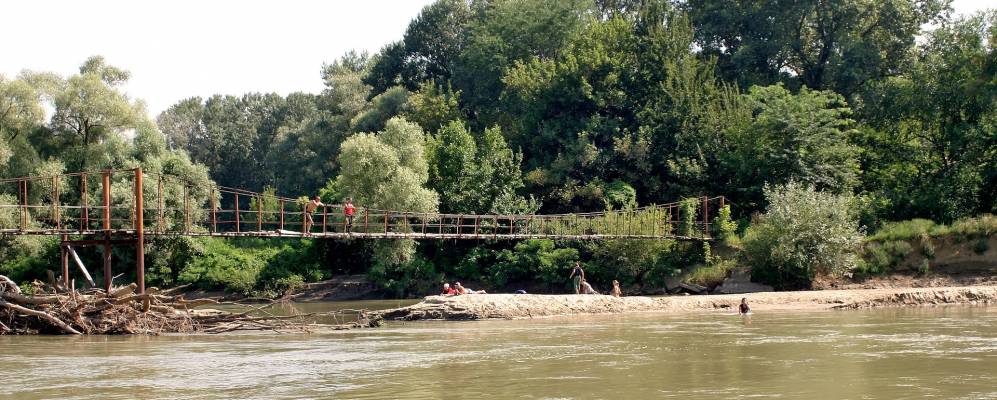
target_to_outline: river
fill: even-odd
[[[282,399],[286,398],[425,399],[455,398],[536,399],[763,398],[862,399],[940,398],[997,399],[997,307],[897,308],[853,311],[775,312],[742,317],[729,314],[637,314],[566,317],[533,320],[390,323],[384,328],[313,334],[242,333],[238,334],[146,337],[0,337],[0,364],[3,368],[1,399]],[[397,302],[315,303],[301,306],[303,310],[394,307]]]

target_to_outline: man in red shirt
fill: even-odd
[[[347,226],[347,233],[352,231],[353,220],[356,209],[352,203],[352,198],[347,198],[346,202],[344,206],[344,213],[346,218]]]

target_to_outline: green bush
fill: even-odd
[[[936,250],[932,239],[929,235],[925,234],[920,235],[921,252],[923,256],[928,259],[934,259]]]
[[[856,253],[863,239],[852,204],[854,198],[849,195],[838,195],[816,191],[813,187],[795,183],[774,187],[766,186],[764,193],[769,204],[760,221],[748,229],[744,238],[745,256],[752,269],[752,276],[779,289],[809,288],[817,274],[838,275],[850,272],[856,265]]]
[[[737,228],[737,223],[733,221],[732,222],[730,205],[724,205],[719,211],[713,222],[713,227],[715,238],[729,244],[736,244],[737,238],[736,232]]]
[[[891,267],[896,265],[905,258],[913,251],[913,247],[909,242],[900,240],[893,240],[882,243],[881,247],[891,258]]]
[[[178,279],[179,283],[190,283],[204,289],[220,289],[244,295],[253,295],[260,272],[267,264],[268,260],[277,253],[277,249],[267,248],[258,249],[252,248],[237,248],[220,239],[210,239],[205,241],[203,256],[195,258],[179,275]]]
[[[687,276],[686,280],[691,283],[711,288],[721,285],[726,278],[730,275],[730,271],[734,269],[737,265],[735,260],[724,260],[716,259],[711,264],[695,269]]]
[[[984,237],[977,240],[974,244],[972,250],[977,254],[982,254],[989,250],[989,246],[987,238]]]
[[[387,263],[380,261],[375,262],[367,274],[373,283],[393,294],[396,298],[404,298],[438,293],[439,284],[444,276],[437,271],[435,265],[430,261],[421,257],[416,257],[406,262],[398,263]]]
[[[967,237],[981,237],[985,238],[997,234],[997,216],[990,214],[985,214],[974,218],[968,218],[959,220],[952,224],[951,231]]]
[[[943,235],[948,233],[948,227],[937,224],[933,221],[926,219],[914,219],[910,220],[884,223],[882,227],[867,239],[871,241],[887,241],[912,240],[920,237],[926,235],[933,237]]]
[[[698,209],[701,199],[695,198],[688,198],[683,200],[679,204],[679,211],[680,225],[678,230],[680,235],[689,237],[696,236],[695,231],[696,213]]]

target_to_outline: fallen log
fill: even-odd
[[[56,288],[37,282],[32,284],[31,294],[22,292],[12,280],[0,275],[0,335],[9,334],[63,333],[74,334],[148,334],[155,335],[165,333],[219,333],[235,331],[282,331],[308,332],[319,327],[327,329],[343,329],[379,326],[380,317],[372,317],[363,311],[350,310],[356,318],[356,322],[333,325],[322,325],[306,319],[324,314],[312,314],[274,315],[267,311],[274,303],[249,308],[235,303],[221,303],[214,299],[187,300],[172,290],[161,291],[151,287],[143,294],[135,293],[137,286],[133,284],[106,292],[101,287],[80,291],[57,292]],[[222,304],[243,309],[238,312],[195,308],[209,304]]]
[[[19,313],[37,317],[46,321],[58,327],[67,333],[79,335],[81,333],[63,321],[45,312],[33,310],[16,304],[8,303],[7,301],[0,299],[0,306],[15,311]]]

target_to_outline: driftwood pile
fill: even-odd
[[[337,325],[323,325],[308,323],[307,319],[316,314],[272,315],[266,310],[270,305],[254,307],[242,312],[229,312],[212,309],[194,309],[208,304],[223,304],[213,299],[187,300],[177,293],[179,288],[167,290],[149,289],[143,294],[136,293],[136,284],[115,288],[109,293],[102,289],[74,290],[69,291],[36,281],[32,283],[33,295],[26,294],[11,280],[0,274],[0,335],[9,334],[145,334],[184,333],[218,333],[234,331],[261,330],[281,332],[290,331],[310,331],[316,329],[344,329],[377,326],[381,321],[367,317],[367,313],[359,311],[355,322]]]

